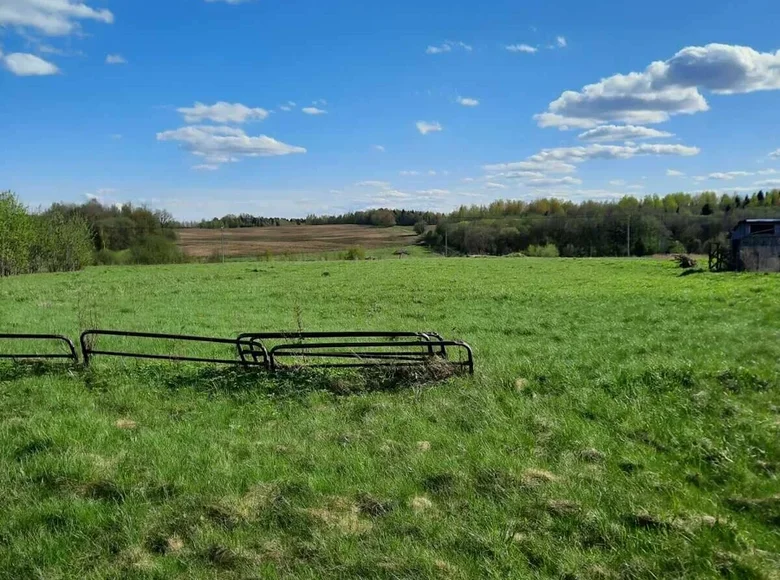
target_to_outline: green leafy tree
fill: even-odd
[[[30,248],[34,240],[34,228],[31,217],[15,195],[9,191],[0,194],[0,276],[6,276],[16,274],[25,273],[30,270]]]

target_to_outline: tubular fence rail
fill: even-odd
[[[259,368],[272,372],[282,369],[307,367],[350,368],[424,366],[437,361],[444,362],[461,371],[474,372],[474,360],[472,348],[463,341],[446,339],[436,332],[380,331],[296,332],[245,332],[234,338],[222,338],[188,335],[112,330],[90,329],[81,333],[79,340],[83,364],[87,368],[96,356],[235,365]],[[26,360],[65,359],[77,364],[79,359],[74,343],[65,336],[53,334],[0,334],[0,359]],[[175,342],[228,346],[232,354],[206,356],[170,353],[170,345]],[[7,345],[16,346],[15,341],[59,344],[65,346],[67,352],[39,352],[8,350]],[[130,338],[138,348],[130,350],[99,347],[100,338]]]
[[[26,345],[36,342],[38,343],[43,342],[57,343],[66,347],[67,352],[49,353],[12,352],[8,353],[0,350],[0,359],[28,360],[35,359],[67,359],[77,364],[79,359],[73,342],[68,338],[64,336],[55,334],[38,334],[0,333],[0,341],[4,344],[8,341],[21,341]]]

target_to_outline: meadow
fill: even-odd
[[[410,227],[376,227],[363,225],[344,224],[340,225],[291,225],[224,229],[186,228],[176,230],[179,246],[186,256],[193,258],[221,257],[223,237],[225,257],[292,256],[342,252],[354,247],[359,247],[369,250],[393,248],[406,245],[411,246],[417,242],[417,236]]]
[[[240,262],[134,267],[92,267],[78,272],[22,276],[0,280],[0,329],[5,332],[57,332],[74,336],[85,326],[231,337],[250,330],[431,330],[468,341],[475,350],[476,374],[428,384],[386,385],[380,376],[329,371],[293,376],[182,364],[97,359],[89,370],[56,366],[0,364],[0,578],[777,578],[780,565],[780,279],[777,275],[683,273],[670,262],[650,259],[414,258],[355,262]]]

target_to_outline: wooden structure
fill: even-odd
[[[709,264],[710,270],[720,271],[725,270],[750,271],[780,272],[780,219],[774,218],[762,218],[758,219],[747,219],[740,221],[729,235],[729,247],[718,244],[711,245],[709,254]]]

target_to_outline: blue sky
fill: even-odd
[[[0,189],[13,189],[32,207],[61,200],[82,201],[93,195],[108,203],[130,201],[169,209],[179,219],[196,219],[229,213],[298,216],[383,206],[448,210],[462,204],[487,203],[493,199],[550,196],[575,200],[710,189],[736,193],[780,186],[780,48],[775,25],[780,19],[780,3],[773,1],[714,2],[706,1],[521,3],[500,0],[481,3],[398,0],[392,3],[297,0],[0,0]]]

